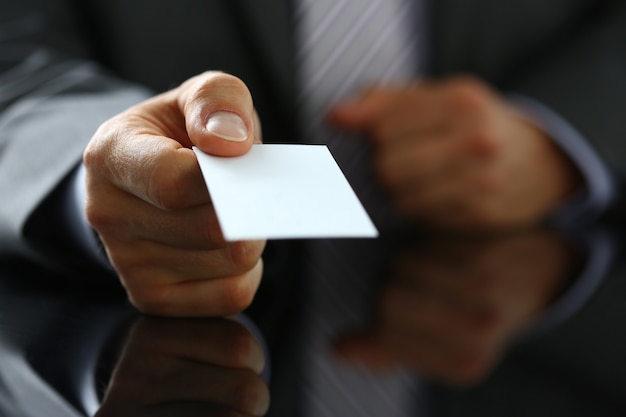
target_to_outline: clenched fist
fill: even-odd
[[[352,100],[338,105],[331,113],[331,121],[340,128],[362,132],[369,136],[375,148],[375,169],[381,182],[388,190],[399,211],[428,225],[458,230],[510,229],[538,223],[583,185],[579,172],[547,135],[516,108],[479,80],[468,77],[456,77],[438,81],[423,81],[397,88],[373,88]]]

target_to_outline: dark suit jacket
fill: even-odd
[[[234,0],[230,1],[162,0],[6,0],[0,3],[0,213],[0,238],[24,248],[24,241],[38,239],[28,231],[28,220],[46,197],[79,162],[83,148],[98,125],[112,115],[156,92],[165,90],[202,71],[214,68],[236,74],[249,85],[263,123],[265,140],[291,141],[298,137],[292,103],[295,89],[291,13],[289,0]],[[436,77],[464,71],[478,75],[502,90],[525,94],[547,104],[571,122],[595,146],[608,165],[621,177],[626,177],[626,164],[622,164],[626,149],[626,3],[614,0],[513,0],[505,2],[482,0],[433,0],[428,3],[425,32],[428,43],[424,51],[425,73]]]

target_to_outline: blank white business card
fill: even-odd
[[[326,146],[317,145],[256,144],[245,155],[234,157],[219,157],[206,154],[194,147],[206,183],[225,239],[230,241],[257,239],[326,238],[351,237],[376,237],[378,232]]]

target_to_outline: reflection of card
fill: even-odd
[[[274,239],[291,238],[354,237],[377,237],[377,231],[326,146],[316,145],[291,145],[265,144],[254,145],[246,155],[235,157],[219,157],[208,155],[194,148],[225,238],[230,241],[264,238]]]

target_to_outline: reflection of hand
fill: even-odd
[[[503,238],[475,239],[437,244],[419,250],[407,251],[399,257],[392,274],[381,290],[376,324],[372,329],[345,337],[338,342],[338,350],[344,357],[382,369],[396,365],[408,365],[435,379],[451,383],[473,383],[483,378],[498,360],[507,344],[551,303],[572,275],[571,248],[558,237],[547,232],[516,235]]]
[[[579,175],[568,160],[543,132],[531,124],[506,102],[477,80],[465,76],[441,81],[423,81],[405,88],[383,88],[373,89],[354,99],[335,108],[331,115],[332,121],[339,127],[367,132],[375,145],[375,165],[379,178],[388,189],[399,210],[410,217],[420,219],[430,225],[453,229],[497,229],[523,226],[540,221],[580,185]]]
[[[223,238],[195,156],[190,148],[193,144],[206,152],[223,156],[241,155],[248,151],[254,139],[260,140],[260,131],[249,92],[243,83],[234,77],[219,73],[205,73],[189,80],[179,87],[140,104],[106,122],[95,134],[86,150],[84,160],[87,171],[87,216],[103,242],[110,260],[119,274],[132,302],[141,310],[150,314],[179,316],[226,315],[243,310],[250,303],[259,284],[262,268],[261,255],[265,242],[248,241],[229,244]]]
[[[266,413],[269,403],[269,393],[266,385],[259,375],[264,365],[264,358],[262,349],[246,328],[239,323],[228,319],[184,320],[152,318],[142,317],[134,326],[111,380],[101,408],[96,417],[153,416],[177,416],[246,415],[259,416]]]

